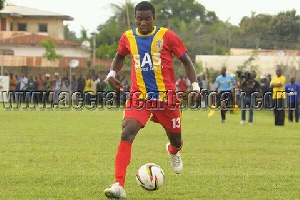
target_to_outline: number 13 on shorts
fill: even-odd
[[[179,116],[178,118],[174,118],[172,119],[173,127],[174,128],[180,128],[181,120]]]

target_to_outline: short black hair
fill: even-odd
[[[149,2],[147,1],[143,1],[139,3],[135,6],[135,13],[136,15],[136,11],[146,11],[151,10],[154,17],[155,15],[155,10],[154,6]]]

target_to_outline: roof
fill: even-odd
[[[3,15],[7,15],[15,17],[19,17],[38,18],[56,18],[64,20],[68,20],[70,21],[74,20],[74,18],[70,16],[52,12],[46,11],[42,11],[37,9],[25,7],[23,6],[10,5],[6,5],[3,10],[0,11]]]
[[[41,42],[45,40],[50,38],[51,37],[35,34],[31,34],[27,35],[24,35],[18,36],[2,39],[0,40],[0,44],[4,44],[19,45],[40,45]],[[78,43],[72,42],[70,41],[53,39],[53,41],[56,45],[65,46],[82,46]]]

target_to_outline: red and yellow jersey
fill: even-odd
[[[165,96],[162,92],[165,92],[169,90],[176,91],[175,82],[175,78],[173,66],[173,53],[176,57],[180,58],[185,56],[187,52],[185,45],[181,41],[172,31],[162,27],[155,26],[152,32],[146,35],[142,35],[139,33],[137,28],[126,31],[122,36],[118,48],[118,53],[123,56],[131,54],[132,63],[131,72],[131,93],[136,92],[141,92],[144,96],[144,98],[151,99],[156,99],[158,98],[162,100]]]

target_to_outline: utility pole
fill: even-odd
[[[3,76],[3,50],[1,50],[1,76]]]
[[[128,0],[125,0],[125,4],[126,16],[128,28],[129,31],[131,28],[130,21],[128,8],[127,1]]]
[[[96,63],[96,33],[93,33],[93,65],[95,69]]]

